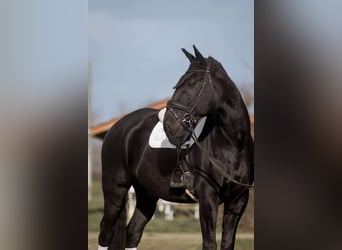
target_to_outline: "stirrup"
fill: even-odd
[[[182,188],[186,187],[184,185],[183,179],[184,171],[179,167],[178,167],[174,169],[172,175],[170,185],[171,188]],[[180,180],[176,182],[175,180],[177,172],[178,173],[180,173],[179,179]]]

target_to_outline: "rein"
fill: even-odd
[[[215,162],[211,156],[210,158],[209,152],[200,144],[196,135],[195,135],[192,131],[191,136],[201,151],[207,155],[210,162],[216,169],[219,172],[229,181],[231,181],[239,185],[244,186],[251,190],[254,190],[254,185],[249,184],[238,181],[233,177],[227,173],[217,164]]]

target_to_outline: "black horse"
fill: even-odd
[[[195,56],[183,49],[183,51],[190,62],[190,66],[175,87],[175,91],[171,99],[168,103],[163,123],[164,129],[170,141],[180,145],[191,136],[197,142],[189,148],[181,151],[182,156],[194,178],[193,193],[199,202],[200,220],[204,250],[217,250],[216,237],[216,226],[218,206],[224,202],[224,212],[222,226],[222,236],[221,249],[234,249],[235,235],[239,221],[247,205],[249,194],[249,189],[254,180],[254,161],[253,142],[250,132],[250,122],[246,106],[237,88],[220,63],[212,57],[204,58],[194,45]],[[159,198],[174,202],[191,203],[195,201],[181,189],[176,189],[169,186],[178,160],[177,150],[168,148],[151,148],[148,143],[149,136],[152,129],[158,121],[158,110],[146,108],[131,113],[123,118],[110,129],[104,140],[102,150],[102,183],[104,198],[104,214],[101,222],[99,238],[99,249],[136,249],[141,239],[144,228],[153,215]],[[126,196],[129,189],[133,184],[136,194],[137,204],[132,218],[126,227]],[[198,122],[200,117],[207,117],[202,133],[197,139],[193,135],[192,130]]]

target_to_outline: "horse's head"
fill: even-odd
[[[167,110],[164,119],[164,129],[171,143],[176,144],[182,144],[190,137],[192,129],[195,127],[200,117],[206,116],[209,112],[215,108],[215,97],[216,95],[213,84],[210,70],[211,62],[210,58],[204,58],[194,45],[195,56],[184,49],[182,49],[184,53],[191,63],[188,69],[178,82],[174,88],[175,90],[171,99],[167,104]]]

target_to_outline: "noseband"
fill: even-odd
[[[187,73],[196,72],[204,72],[205,74],[201,87],[196,97],[196,100],[192,106],[193,107],[189,107],[178,102],[173,100],[168,101],[166,105],[166,107],[176,119],[176,120],[182,124],[182,126],[188,130],[192,130],[193,129],[193,125],[197,122],[194,115],[194,111],[199,101],[199,99],[203,91],[207,81],[206,80],[207,76],[209,76],[209,81],[212,85],[209,68],[209,63],[206,70],[195,70],[187,71]],[[177,114],[175,113],[174,109],[179,110],[185,112],[182,118],[179,118]]]

